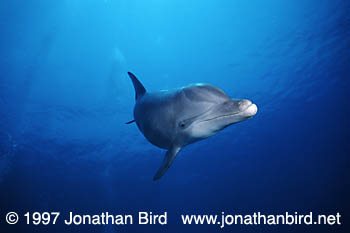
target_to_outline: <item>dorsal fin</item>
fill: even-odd
[[[135,96],[136,100],[141,97],[146,93],[146,90],[142,84],[136,77],[135,75],[130,72],[128,72],[128,74],[132,81],[134,86],[135,92]]]

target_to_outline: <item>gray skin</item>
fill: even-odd
[[[257,113],[257,106],[248,100],[231,99],[220,89],[212,85],[199,83],[190,85],[180,88],[171,90],[148,93],[135,76],[129,72],[129,75],[134,85],[136,93],[136,103],[134,109],[134,120],[127,123],[136,122],[139,129],[147,139],[151,143],[156,146],[168,150],[160,167],[153,179],[156,180],[162,177],[169,167],[181,149],[187,145],[214,135],[225,128],[235,123],[250,119]]]

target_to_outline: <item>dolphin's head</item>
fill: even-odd
[[[182,144],[189,144],[211,136],[215,134],[230,125],[252,118],[257,112],[257,106],[249,100],[243,99],[231,99],[220,89],[208,84],[195,84],[182,89],[183,95],[182,102],[184,102],[182,111],[181,112],[182,117],[179,117],[177,124],[177,131],[186,141]]]
[[[230,125],[252,118],[257,112],[257,106],[249,100],[243,99],[242,100],[236,99],[231,99],[213,106],[206,114],[204,114],[193,121],[190,128],[192,137],[201,139],[206,138],[215,134]]]

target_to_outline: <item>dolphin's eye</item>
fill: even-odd
[[[186,126],[184,122],[180,122],[179,125],[180,128],[184,129],[185,127]]]

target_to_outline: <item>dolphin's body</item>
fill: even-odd
[[[248,100],[243,100],[231,99],[220,89],[208,84],[195,84],[173,90],[148,93],[141,83],[132,73],[128,72],[134,86],[136,94],[136,103],[134,109],[134,120],[127,123],[136,122],[139,129],[148,140],[157,147],[163,148],[168,150],[160,167],[153,179],[156,180],[162,177],[172,163],[176,156],[183,147],[187,145],[214,135],[226,127],[235,123],[249,119],[255,115],[257,111],[257,106]]]

